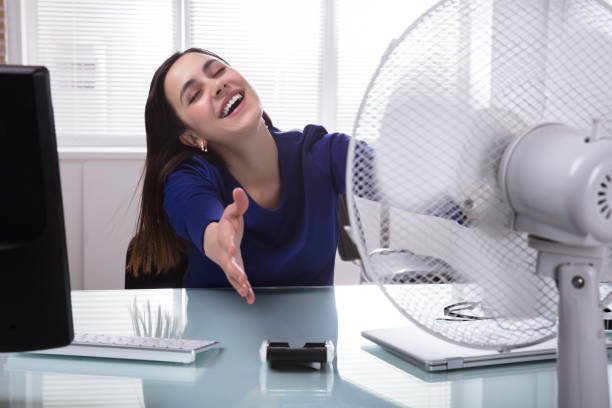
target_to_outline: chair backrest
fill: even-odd
[[[338,253],[341,259],[345,261],[359,260],[360,258],[358,250],[348,234],[344,228],[346,226],[350,226],[348,212],[345,195],[341,194],[339,198],[338,203],[340,229],[338,245]]]
[[[158,273],[158,272],[154,266],[150,274],[146,274],[141,271],[138,271],[138,278],[128,270],[127,266],[131,256],[133,242],[134,238],[133,237],[129,244],[126,252],[125,273],[125,289],[143,289],[166,288],[181,288],[184,274],[188,264],[186,255],[183,256],[178,266],[175,268],[163,274]]]

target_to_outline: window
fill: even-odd
[[[408,2],[404,0],[380,0],[374,8],[371,2],[363,0],[317,0],[309,1],[263,0],[255,2],[246,0],[113,0],[102,2],[95,0],[39,0],[32,2],[21,0],[22,26],[23,61],[18,62],[46,65],[50,71],[59,146],[145,146],[144,107],[151,77],[161,62],[175,51],[193,46],[214,50],[242,73],[257,91],[265,108],[277,127],[283,129],[300,128],[309,123],[323,124],[330,130],[351,133],[357,111],[365,90],[390,40],[402,34],[412,21],[436,1]]]
[[[336,125],[339,130],[350,134],[353,130],[359,106],[370,81],[380,63],[382,56],[392,40],[399,38],[408,27],[420,16],[435,4],[437,0],[414,1],[390,0],[377,0],[375,7],[371,1],[358,0],[336,0],[337,61]]]
[[[175,2],[164,0],[110,0],[102,2],[95,0],[39,0],[35,2],[21,2],[28,26],[25,32],[32,37],[26,41],[28,45],[26,52],[27,63],[46,65],[50,72],[58,144],[64,146],[102,145],[109,146],[144,146],[144,107],[151,77],[158,64],[179,47],[179,30]]]
[[[320,78],[323,58],[322,49],[324,10],[322,0],[300,1],[274,0],[247,1],[241,0],[193,0],[187,2],[186,47],[194,46],[213,50],[243,74],[259,95],[264,107],[276,126],[282,129],[301,127],[309,123],[320,123],[319,103],[321,90]]]

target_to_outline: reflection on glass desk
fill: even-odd
[[[203,353],[190,365],[18,354],[0,354],[0,406],[69,406],[200,407],[270,407],[274,406],[343,407],[556,407],[556,367],[554,362],[499,366],[440,373],[429,373],[398,358],[360,336],[361,330],[401,326],[406,320],[390,303],[375,285],[256,289],[256,304],[249,305],[231,290],[219,289],[104,291],[74,291],[72,300],[75,331],[119,335],[133,335],[135,330],[133,319],[134,302],[139,305],[150,304],[150,309],[160,311],[180,329],[173,334],[185,338],[218,339],[220,347]],[[336,360],[317,369],[302,367],[272,368],[260,362],[259,347],[265,339],[299,345],[307,342],[331,340],[336,344]]]

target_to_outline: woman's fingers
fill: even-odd
[[[242,297],[246,297],[248,303],[252,304],[255,299],[253,291],[242,266],[241,267],[242,262],[237,260],[236,258],[232,258],[225,261],[224,268],[223,268],[229,281],[236,290]]]
[[[226,207],[224,212],[223,217],[226,217],[232,221],[236,220],[241,218],[248,208],[249,203],[248,198],[245,192],[242,188],[235,188],[233,191],[233,196],[234,202]]]
[[[246,297],[249,291],[248,287],[247,287],[234,279],[233,277],[228,277],[228,280],[241,297]]]
[[[243,234],[244,225],[243,216],[248,207],[248,198],[244,190],[237,188],[233,191],[234,202],[226,207],[221,217],[218,222],[210,223],[204,231],[203,248],[206,255],[218,265],[220,266],[230,283],[243,298],[244,296],[249,304],[254,303],[255,297],[247,276],[244,270],[244,264],[240,254],[240,246]]]
[[[243,269],[237,262],[235,258],[228,258],[225,262],[224,268],[226,271],[226,275],[242,285],[248,284],[248,279]]]
[[[253,304],[255,300],[255,295],[251,287],[249,285],[249,290],[247,294],[246,299],[248,304]]]
[[[242,238],[243,230],[243,216],[248,208],[248,198],[242,188],[235,188],[233,191],[234,202],[226,207],[226,208],[219,223],[223,225],[224,234],[221,234],[221,239],[225,240],[228,234],[229,238],[227,242],[221,242],[222,247],[223,246],[227,245],[230,258],[235,256],[236,252],[236,247],[239,247]]]
[[[245,213],[248,208],[249,202],[248,203],[248,198],[245,191],[241,188],[235,188],[233,191],[234,204],[236,204],[236,210],[239,215],[243,215]]]
[[[245,297],[248,303],[252,304],[255,299],[254,293],[251,287],[244,269],[239,250],[243,232],[243,216],[248,208],[248,198],[244,190],[236,187],[233,191],[233,196],[234,202],[227,206],[219,222],[220,230],[218,237],[220,247],[225,249],[225,258],[221,264],[224,271],[230,283],[242,297]]]

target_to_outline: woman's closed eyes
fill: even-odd
[[[188,102],[189,105],[196,101],[200,94],[201,94],[201,90],[197,90],[190,98]],[[214,78],[218,78],[219,77],[224,73],[226,68],[222,66],[214,73],[212,77]]]
[[[213,76],[213,78],[216,78],[220,76],[225,71],[225,67],[222,67],[218,70],[217,70]]]
[[[189,105],[196,101],[199,96],[201,92],[200,90],[197,90],[188,101],[188,105]]]

